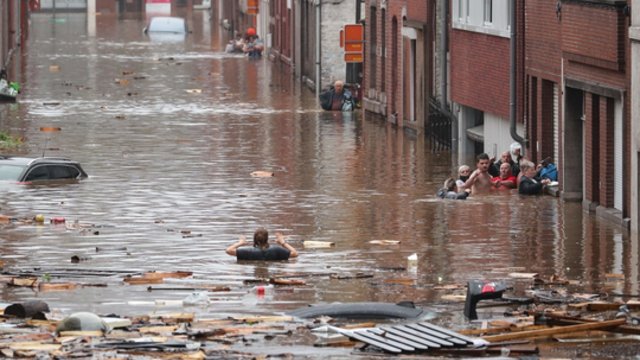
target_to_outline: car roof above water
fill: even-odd
[[[161,32],[182,33],[187,33],[186,23],[184,18],[176,17],[158,16],[152,18],[147,29],[145,29],[149,32]]]

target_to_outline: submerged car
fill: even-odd
[[[151,40],[168,41],[179,41],[184,40],[188,31],[187,25],[185,19],[180,17],[156,16],[151,19],[147,27],[143,28],[143,32],[148,35]]]
[[[22,157],[6,156],[0,155],[0,180],[7,181],[14,181],[24,183],[42,182],[56,180],[79,180],[89,177],[78,162],[67,158],[55,157]]]

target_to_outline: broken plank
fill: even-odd
[[[287,279],[273,278],[269,280],[269,283],[276,285],[306,285],[306,282],[302,280],[296,279]]]
[[[59,334],[60,337],[79,336],[97,337],[101,337],[105,334],[102,331],[98,330],[94,331],[61,331]]]
[[[303,241],[303,246],[306,248],[328,248],[333,247],[335,246],[335,242],[318,241],[314,241],[306,240],[307,241]]]
[[[14,277],[9,281],[8,285],[14,286],[25,287],[34,287],[38,285],[38,278],[36,277]]]
[[[142,277],[144,278],[151,279],[155,279],[160,278],[158,279],[175,278],[184,278],[192,276],[192,272],[185,271],[165,272],[157,272],[153,271],[155,272],[145,272]]]
[[[155,284],[159,284],[163,283],[164,279],[162,278],[156,278],[136,277],[127,277],[123,279],[124,282],[129,284],[130,285],[142,285]]]
[[[74,289],[78,287],[78,284],[74,283],[39,283],[38,288],[38,290],[43,291],[61,291],[70,290]]]
[[[62,344],[45,344],[38,342],[15,342],[7,346],[12,350],[16,351],[17,350],[22,350],[43,351],[56,351],[62,348]]]
[[[293,320],[293,316],[247,316],[245,317],[232,317],[232,319],[243,322],[247,323],[270,322],[288,322]]]
[[[512,278],[525,279],[533,279],[538,277],[540,275],[537,273],[532,273],[516,272],[512,272],[507,275]]]
[[[507,341],[509,340],[529,338],[540,337],[545,337],[560,334],[565,334],[589,330],[612,328],[622,325],[626,323],[626,319],[617,319],[613,320],[582,324],[551,328],[539,330],[523,331],[499,335],[489,336],[483,337],[483,339],[489,342]]]
[[[139,333],[144,334],[158,334],[171,333],[176,330],[177,330],[178,326],[176,325],[169,325],[165,326],[157,326],[141,327],[137,329]]]

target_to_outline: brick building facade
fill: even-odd
[[[434,94],[434,38],[436,27],[435,16],[436,0],[406,0],[398,1],[370,0],[365,2],[366,10],[365,50],[364,93],[363,105],[366,111],[380,115],[389,121],[401,127],[413,128],[419,131],[424,128],[425,120],[428,116],[429,100]]]
[[[529,149],[530,157],[536,161],[550,155],[559,163],[561,192],[564,199],[582,201],[585,207],[626,226],[630,213],[630,162],[630,128],[629,47],[627,30],[629,25],[627,1],[567,1],[540,0],[525,2],[526,24],[525,36],[526,56],[527,110]]]

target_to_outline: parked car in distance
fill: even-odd
[[[67,158],[55,157],[17,157],[0,155],[0,180],[5,181],[14,181],[22,183],[36,183],[59,180],[79,180],[89,177],[78,162]]]
[[[148,35],[151,40],[168,41],[177,41],[184,40],[188,31],[187,25],[185,19],[180,17],[156,16],[151,19],[148,25],[143,30],[144,33]]]

